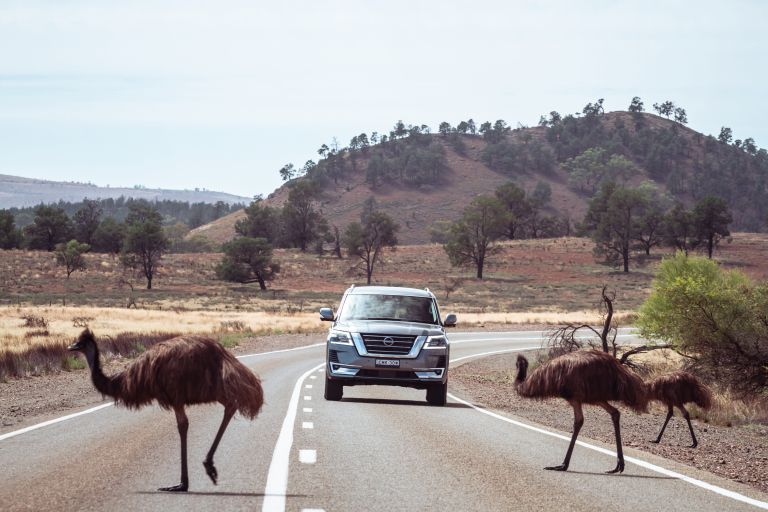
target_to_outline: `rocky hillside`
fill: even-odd
[[[152,201],[172,200],[193,203],[203,202],[213,204],[220,201],[230,204],[237,203],[249,203],[252,199],[225,193],[203,190],[178,190],[135,188],[101,187],[88,183],[47,181],[0,174],[0,209],[5,208],[34,206],[41,203],[78,202],[85,198],[94,199],[118,198],[122,196],[126,198],[145,199]]]
[[[677,122],[647,113],[611,112],[592,112],[578,117],[552,114],[537,127],[509,129],[504,123],[486,126],[483,134],[461,133],[452,128],[436,135],[414,126],[399,136],[393,131],[384,142],[339,150],[333,162],[329,156],[311,167],[302,179],[313,179],[321,189],[319,206],[331,224],[342,228],[359,217],[363,201],[374,195],[380,208],[394,217],[401,227],[399,238],[404,245],[430,242],[429,228],[435,222],[456,220],[466,205],[477,195],[492,193],[501,184],[512,181],[530,193],[540,182],[549,186],[552,198],[544,206],[543,213],[570,220],[571,226],[582,219],[589,200],[602,181],[611,177],[631,187],[650,180],[673,199],[689,204],[706,195],[718,195],[730,202],[734,216],[733,230],[764,231],[768,209],[768,152],[757,149],[751,140],[730,142],[701,134]],[[234,223],[245,214],[239,211],[193,231],[219,243],[234,237]],[[596,150],[605,158],[593,175],[585,176],[579,169],[580,157]],[[266,202],[279,207],[287,198],[290,182],[271,193]],[[617,171],[610,169],[613,155],[626,165]]]

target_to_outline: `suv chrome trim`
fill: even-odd
[[[354,344],[360,356],[372,356],[397,359],[415,359],[419,354],[428,336],[417,336],[413,346],[408,354],[404,355],[398,355],[383,353],[368,352],[362,337],[361,333],[351,333]]]

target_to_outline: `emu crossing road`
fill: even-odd
[[[218,486],[211,484],[201,464],[221,419],[220,405],[189,407],[190,425],[188,436],[190,492],[181,495],[158,492],[156,488],[178,473],[178,435],[172,414],[153,405],[136,412],[110,406],[15,435],[0,430],[0,464],[5,478],[0,481],[0,510],[190,510],[213,509],[240,510],[475,510],[482,511],[505,510],[749,510],[768,509],[767,497],[745,487],[683,465],[630,449],[625,451],[626,468],[622,476],[603,474],[616,458],[613,447],[584,439],[577,444],[569,472],[542,471],[542,460],[560,460],[570,438],[570,432],[554,432],[512,417],[479,408],[451,394],[447,407],[427,407],[423,391],[384,387],[356,387],[345,390],[344,401],[323,401],[323,346],[241,357],[262,379],[266,404],[254,422],[235,416],[217,451]],[[467,333],[451,332],[453,366],[483,354],[540,346],[541,332]]]

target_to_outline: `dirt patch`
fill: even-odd
[[[750,425],[726,427],[707,424],[694,420],[694,426],[699,442],[699,448],[690,449],[690,435],[685,422],[678,414],[670,421],[661,444],[650,443],[656,437],[665,417],[665,409],[653,405],[650,414],[638,415],[623,407],[621,423],[624,445],[678,461],[751,486],[768,493],[768,425]],[[507,412],[564,432],[573,432],[573,410],[564,400],[538,401],[520,398],[514,390],[515,354],[504,354],[473,361],[454,368],[451,373],[451,387],[453,391],[487,407]],[[610,419],[601,408],[586,406],[585,421],[579,439],[590,438],[612,445],[615,441]],[[562,460],[541,460],[542,466],[559,464]],[[571,464],[579,464],[574,458]]]

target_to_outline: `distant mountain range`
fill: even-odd
[[[116,198],[121,197],[152,200],[168,200],[183,201],[191,203],[214,203],[222,201],[228,204],[237,203],[243,203],[248,204],[253,198],[225,193],[199,189],[191,190],[179,190],[138,188],[102,187],[87,183],[50,181],[0,174],[0,208],[23,207],[33,206],[42,203],[56,203],[60,201],[75,202],[81,201],[85,198],[96,199]]]

